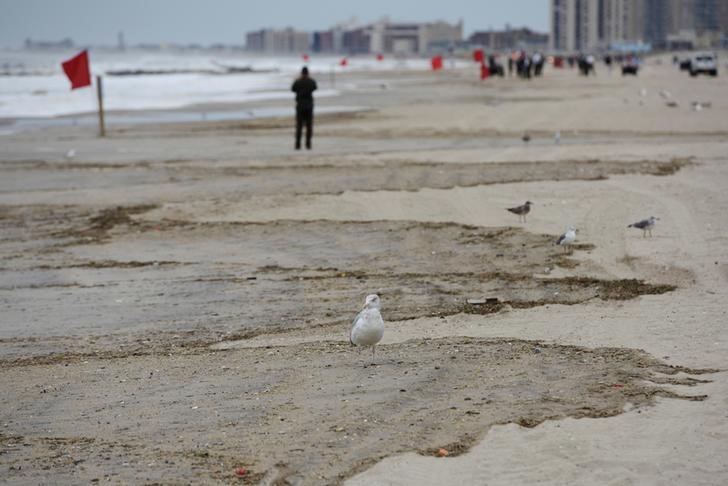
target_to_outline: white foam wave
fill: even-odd
[[[276,70],[271,72],[218,75],[201,73],[130,76],[104,76],[104,101],[106,110],[169,109],[204,103],[228,103],[258,100],[291,98],[290,83],[304,63],[300,57],[260,57],[238,54],[170,53],[90,51],[92,75],[103,74],[111,70],[222,70],[221,66],[250,67],[254,70]],[[0,68],[17,75],[0,76],[0,118],[48,117],[96,111],[96,90],[92,87],[71,91],[67,80],[60,67],[62,61],[73,56],[75,52],[50,52],[0,51]],[[347,66],[339,66],[340,56],[312,56],[307,64],[314,76],[325,82],[330,72],[340,72],[344,70],[425,70],[430,66],[427,59],[398,60],[394,59],[377,60],[372,56],[350,58]],[[337,94],[334,90],[321,90],[318,96],[331,96]]]

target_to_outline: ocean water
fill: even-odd
[[[106,111],[165,109],[181,108],[196,104],[240,102],[271,99],[292,99],[290,85],[304,63],[301,57],[266,57],[237,53],[197,52],[168,52],[89,50],[92,76],[103,75],[104,104]],[[0,119],[44,119],[76,114],[95,112],[97,108],[96,89],[92,86],[71,91],[69,82],[61,68],[61,63],[80,51],[50,51],[0,50]],[[312,56],[306,64],[314,77],[319,79],[321,86],[317,97],[336,96],[339,92],[327,85],[331,74],[347,70],[429,70],[429,60],[420,58],[403,60],[391,58],[378,61],[372,56],[350,57],[346,67],[339,66],[340,56]],[[109,70],[222,70],[221,66],[250,67],[256,70],[273,70],[273,72],[222,74],[193,73],[153,75],[117,76],[104,75]]]

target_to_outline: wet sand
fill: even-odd
[[[728,389],[725,378],[728,249],[727,195],[728,104],[726,79],[691,79],[652,61],[636,79],[606,74],[586,80],[567,70],[527,83],[505,80],[475,83],[475,73],[349,74],[346,105],[371,107],[370,111],[319,116],[313,152],[294,153],[289,119],[113,127],[103,141],[82,127],[25,132],[0,138],[0,303],[0,380],[6,393],[0,398],[0,462],[11,484],[140,483],[387,484],[616,482],[718,484],[728,479]],[[348,346],[349,324],[365,295],[379,292],[388,329],[375,357]],[[551,243],[571,223],[580,231],[570,254]],[[653,214],[661,218],[650,239],[626,225]],[[526,224],[504,209],[528,200],[536,202]],[[658,91],[667,89],[680,106],[669,108]],[[691,101],[711,101],[711,108],[694,112]],[[323,99],[321,106],[342,104],[340,99]]]

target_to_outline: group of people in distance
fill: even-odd
[[[518,77],[526,79],[543,75],[543,68],[546,60],[544,55],[538,51],[529,56],[525,51],[517,51],[509,54],[507,62],[507,72],[508,76],[513,76],[515,69],[515,73]],[[488,55],[488,67],[490,75],[505,77],[506,71],[498,56],[494,55]]]

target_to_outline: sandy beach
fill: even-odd
[[[337,75],[338,96],[318,99],[313,151],[293,151],[293,117],[110,126],[105,140],[85,126],[27,130],[0,136],[0,471],[7,484],[347,484],[351,485],[530,484],[724,484],[728,482],[728,92],[727,76],[691,78],[664,58],[649,58],[638,77],[623,77],[600,66],[596,77],[583,78],[572,69],[547,70],[542,80],[477,79],[477,68],[436,72],[352,72]],[[379,293],[387,329],[375,355],[349,346],[350,323],[369,293]],[[243,104],[199,105],[190,110],[292,110],[292,100],[270,100]],[[570,253],[552,243],[571,224],[579,230]],[[660,218],[650,238],[627,225],[652,215]],[[525,224],[504,208],[535,202]]]

